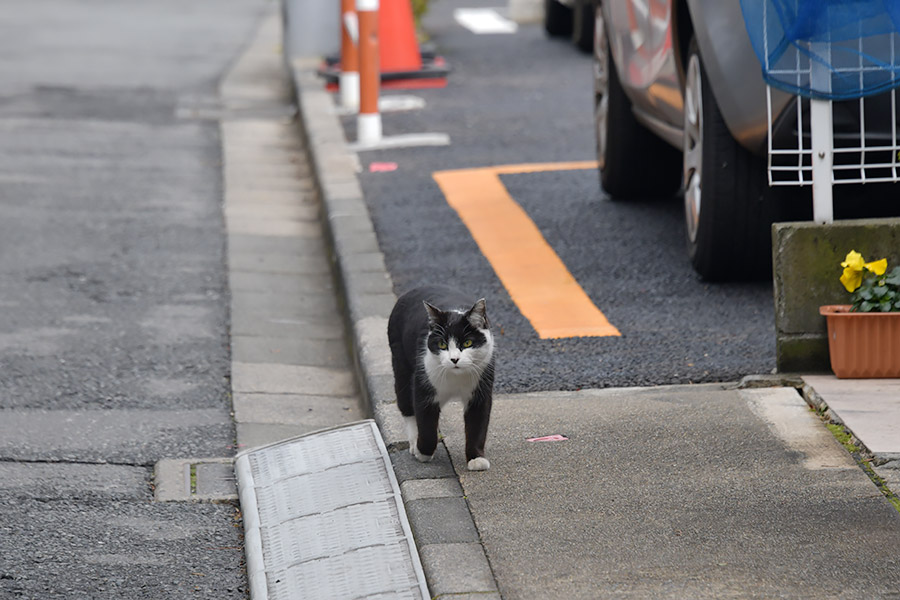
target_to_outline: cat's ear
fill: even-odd
[[[436,307],[430,304],[426,301],[423,301],[424,306],[429,318],[429,325],[432,326],[439,325],[445,322],[446,317],[445,313]]]
[[[481,329],[488,329],[490,326],[486,313],[486,303],[484,298],[480,298],[466,314],[465,316],[474,327]]]

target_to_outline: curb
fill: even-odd
[[[359,169],[358,157],[349,150],[333,101],[316,73],[318,59],[298,58],[287,63],[294,84],[302,136],[305,140],[317,188],[323,208],[323,223],[350,337],[351,353],[362,395],[378,426],[394,467],[432,597],[475,595],[484,600],[500,599],[500,595],[470,510],[444,444],[440,444],[433,462],[425,464],[415,463],[409,453],[403,420],[395,405],[392,370],[386,333],[389,314],[397,299],[356,174]]]

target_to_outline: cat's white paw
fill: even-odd
[[[490,462],[484,457],[476,457],[476,458],[469,460],[467,464],[467,469],[470,471],[482,471],[490,469]]]
[[[410,451],[416,459],[420,462],[430,462],[434,455],[426,455],[420,452],[415,444],[410,447]]]

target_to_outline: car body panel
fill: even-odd
[[[765,151],[767,132],[766,86],[762,76],[762,69],[751,45],[738,0],[687,0],[695,36],[712,91],[724,120],[734,138],[745,148],[758,153]],[[776,91],[772,96],[773,114],[778,115],[792,99],[791,95]]]
[[[680,128],[682,119],[682,95],[680,77],[673,49],[672,28],[672,8],[670,0],[614,0],[602,2],[602,7],[607,26],[611,52],[624,88],[632,102],[636,116],[640,119],[652,119],[662,124]]]
[[[675,39],[679,32],[694,33],[713,93],[727,126],[734,137],[741,145],[756,153],[764,153],[767,133],[766,89],[760,67],[749,40],[738,0],[686,0],[692,24],[676,25],[677,5],[673,0],[603,0],[602,7],[607,26],[611,52],[624,89],[632,103],[636,117],[649,128],[676,147],[680,147],[683,116],[683,71],[679,49],[687,47],[689,40]],[[791,100],[792,96],[776,91],[773,95],[773,112],[777,115]]]

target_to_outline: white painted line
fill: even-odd
[[[518,27],[516,23],[501,16],[496,9],[488,8],[459,8],[454,11],[454,17],[457,22],[464,27],[477,34],[508,34],[515,33]]]
[[[377,141],[370,143],[352,143],[348,145],[351,151],[356,152],[371,150],[377,150],[429,146],[445,146],[450,144],[450,140],[449,135],[442,133],[414,133],[392,136],[383,136]]]

